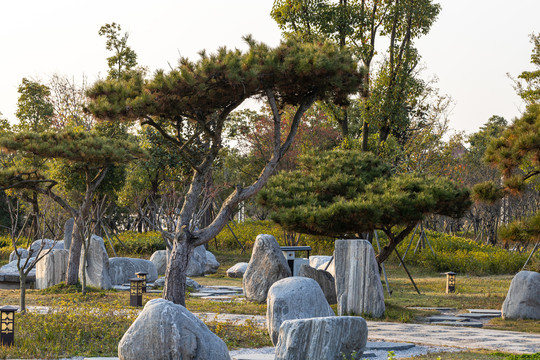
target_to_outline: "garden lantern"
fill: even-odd
[[[131,278],[130,281],[130,306],[132,306],[137,307],[142,306],[142,287],[144,280],[139,278]]]
[[[444,273],[447,275],[446,288],[446,293],[454,293],[455,291],[455,282],[456,274],[457,273],[449,271],[451,272]]]
[[[142,290],[143,293],[146,293],[146,282],[148,273],[144,272],[138,272],[134,274],[138,277],[137,278],[143,279]]]
[[[14,342],[14,320],[15,316],[14,315],[17,310],[16,307],[9,306],[5,306],[0,308],[0,318],[1,322],[0,331],[0,344],[4,346],[12,346]]]

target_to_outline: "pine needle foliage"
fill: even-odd
[[[387,235],[390,241],[378,258],[380,264],[425,215],[434,214],[459,217],[467,210],[471,203],[468,189],[463,188],[444,178],[424,176],[413,174],[394,174],[389,166],[372,154],[353,150],[335,150],[321,154],[303,156],[300,161],[300,169],[294,172],[282,173],[272,178],[259,195],[259,200],[262,205],[270,209],[272,219],[288,230],[309,234],[331,236],[339,238],[355,238],[366,232],[381,230]]]

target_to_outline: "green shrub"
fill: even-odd
[[[415,265],[430,269],[439,272],[443,272],[452,271],[465,274],[474,275],[486,275],[509,274],[518,272],[523,265],[528,255],[510,251],[501,248],[497,246],[491,246],[477,243],[472,240],[456,236],[428,231],[427,236],[435,254],[434,256],[429,247],[423,249],[415,254],[413,254],[414,248],[417,242],[418,234],[413,242],[406,258],[407,264]],[[398,245],[398,249],[403,256],[410,240],[410,238]],[[398,261],[396,257],[392,261]]]
[[[118,256],[143,257],[148,257],[158,250],[165,250],[166,248],[165,241],[159,232],[155,231],[151,232],[146,232],[142,233],[132,232],[123,232],[118,236],[122,243],[120,243],[115,237],[113,244]],[[104,241],[108,251],[110,250],[110,243],[106,240]]]

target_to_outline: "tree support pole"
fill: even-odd
[[[390,296],[392,295],[392,291],[390,290],[387,275],[385,269],[384,262],[380,264],[383,271],[383,274],[385,279],[385,283],[387,291]],[[374,233],[378,249],[379,253],[380,253],[381,250],[379,240],[378,235],[376,230],[374,230]]]
[[[527,259],[521,270],[523,271],[534,254],[537,250],[540,245],[540,241],[536,243],[531,253]]]
[[[405,264],[401,258],[401,257],[397,249],[398,248],[394,248],[396,254],[400,260],[400,262],[403,266],[408,276],[412,283],[418,294],[421,294],[414,281]]]

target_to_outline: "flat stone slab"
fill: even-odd
[[[480,328],[484,326],[481,322],[467,321],[458,322],[452,321],[443,321],[439,322],[433,322],[430,324],[435,325],[441,325],[459,327],[471,327]]]
[[[491,309],[466,309],[471,313],[475,313],[492,314],[496,314],[501,315],[501,310]]]
[[[499,314],[487,313],[469,313],[457,314],[456,316],[458,317],[474,319],[479,319],[492,318],[501,317],[501,313],[499,311]]]
[[[368,341],[365,348],[367,350],[371,350],[376,351],[380,350],[393,351],[407,350],[412,348],[416,346],[415,344],[409,343],[388,342],[380,341],[382,342],[376,341],[377,342]],[[363,356],[367,356],[364,352]]]
[[[422,310],[431,311],[452,311],[456,310],[455,308],[445,307],[410,307],[410,309]]]
[[[448,315],[449,316],[442,315],[438,315],[434,316],[429,316],[424,319],[430,322],[442,322],[446,321],[465,322],[470,321],[470,319],[465,317],[452,316]]]
[[[241,355],[236,355],[232,357],[232,360],[274,360],[275,355],[273,354],[243,354]]]
[[[128,285],[113,285],[112,287],[117,290],[120,291],[128,291],[130,290],[130,286]]]
[[[206,297],[201,297],[201,299],[214,301],[219,302],[233,302],[233,300],[231,297],[227,296],[208,296]]]

